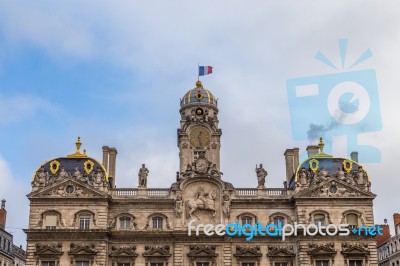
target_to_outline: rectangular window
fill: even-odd
[[[195,160],[201,158],[205,158],[205,156],[206,152],[204,151],[194,151],[194,158]]]
[[[361,260],[350,260],[349,262],[349,266],[363,266],[363,261]]]
[[[55,266],[55,262],[53,261],[42,261],[41,264],[41,266]]]
[[[45,228],[48,229],[55,229],[57,224],[57,216],[55,215],[47,215],[45,218]]]
[[[196,266],[209,266],[209,262],[198,262],[197,261]]]
[[[315,265],[318,266],[329,266],[329,261],[327,260],[317,260]]]
[[[153,229],[162,229],[163,227],[163,219],[160,217],[156,217],[154,218],[153,219]]]
[[[80,229],[87,230],[89,229],[90,221],[90,217],[88,216],[81,216],[80,219]]]
[[[130,266],[130,263],[118,263],[117,266]]]
[[[164,263],[150,263],[150,266],[164,266]]]
[[[314,224],[320,226],[325,226],[325,215],[321,214],[315,214],[314,217]]]
[[[288,263],[284,262],[285,263],[279,262],[275,262],[274,266],[288,266]]]
[[[255,263],[253,262],[242,262],[241,266],[255,266]]]
[[[76,261],[76,266],[89,266],[89,262],[87,261]]]
[[[126,229],[130,228],[130,219],[128,218],[121,218],[120,221],[120,228],[122,229]]]

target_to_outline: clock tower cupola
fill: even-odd
[[[221,129],[218,128],[218,114],[217,101],[214,96],[209,90],[205,89],[200,81],[196,81],[196,87],[188,91],[181,100],[180,107],[181,105],[180,112],[181,118],[180,123],[180,127],[177,132],[180,161],[180,172],[182,173],[198,159],[201,158],[205,158],[220,171],[220,140],[222,133]]]

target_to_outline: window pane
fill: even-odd
[[[314,224],[319,225],[325,225],[325,215],[321,214],[315,214],[314,217]]]
[[[89,266],[89,262],[87,261],[76,261],[76,266]]]
[[[358,225],[358,216],[355,214],[348,214],[347,217],[347,224],[352,225]]]
[[[255,266],[255,263],[249,262],[245,262],[247,263],[242,263],[241,266]]]
[[[284,217],[278,216],[276,217],[274,217],[274,223],[275,225],[279,225],[279,223],[282,225],[284,225]]]
[[[327,260],[317,260],[316,262],[316,266],[329,266],[329,261]]]
[[[81,216],[80,219],[80,229],[87,229],[85,230],[89,229],[90,221],[90,217],[86,216]]]
[[[156,229],[162,229],[163,227],[163,219],[160,217],[157,217],[153,218],[153,228]]]
[[[363,262],[360,260],[350,260],[349,265],[350,266],[363,266]]]
[[[130,219],[128,218],[121,218],[120,221],[120,228],[125,229],[131,228],[130,227]]]
[[[274,266],[288,266],[288,263],[284,262],[286,263],[275,263]]]
[[[43,266],[55,266],[55,262],[53,261],[42,261],[41,264]]]
[[[209,266],[209,262],[198,262],[197,261],[196,266]]]
[[[164,263],[150,263],[150,266],[164,266]]]
[[[243,225],[246,224],[252,224],[252,217],[248,216],[244,216],[242,219],[242,223]]]
[[[116,265],[121,266],[130,266],[130,263],[119,263]]]

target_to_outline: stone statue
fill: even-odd
[[[181,191],[177,191],[176,193],[175,204],[175,210],[177,218],[181,218],[182,212],[182,193]]]
[[[257,189],[258,188],[265,188],[265,179],[268,173],[267,172],[263,167],[263,166],[260,162],[260,167],[257,167],[257,164],[255,170],[257,175],[258,183]]]
[[[308,178],[307,171],[304,167],[302,167],[299,173],[299,182],[301,186],[306,186],[308,182]]]
[[[185,172],[180,174],[183,180],[184,179],[185,179],[193,177],[193,173],[194,175],[192,167],[190,164],[188,164],[186,169]]]
[[[45,185],[49,178],[49,173],[46,171],[45,170],[44,166],[41,166],[41,167],[37,172],[35,176],[33,183],[32,181],[32,186],[37,186],[41,187],[45,186]]]
[[[338,168],[339,172],[338,170],[338,179],[341,180],[345,180],[346,176],[345,178],[345,172],[342,170],[344,169]]]
[[[223,197],[223,213],[226,218],[230,218],[230,208],[231,202],[229,194],[227,191],[225,191]]]
[[[217,170],[216,164],[213,164],[211,168],[210,175],[210,177],[215,178],[221,178],[222,173]]]
[[[81,181],[82,177],[83,177],[82,174],[78,168],[79,167],[75,167],[75,169],[72,175],[72,177],[79,181]]]
[[[107,186],[104,175],[101,170],[100,167],[97,167],[97,171],[94,173],[93,174],[93,186],[96,187],[100,187]]]
[[[145,164],[142,164],[142,166],[139,171],[138,175],[139,179],[139,188],[146,188],[147,186],[147,179],[149,171],[145,166]]]
[[[69,177],[69,173],[65,171],[65,169],[62,165],[60,172],[58,176],[59,179],[64,179]]]
[[[359,169],[357,175],[357,185],[362,186],[366,185],[368,181],[366,172],[363,170],[362,166],[359,166]]]

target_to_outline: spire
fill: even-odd
[[[86,150],[85,150],[83,154],[80,151],[80,150],[82,143],[79,136],[78,137],[76,143],[75,141],[76,149],[75,153],[68,155],[67,156],[67,157],[72,158],[78,158],[87,157]]]

